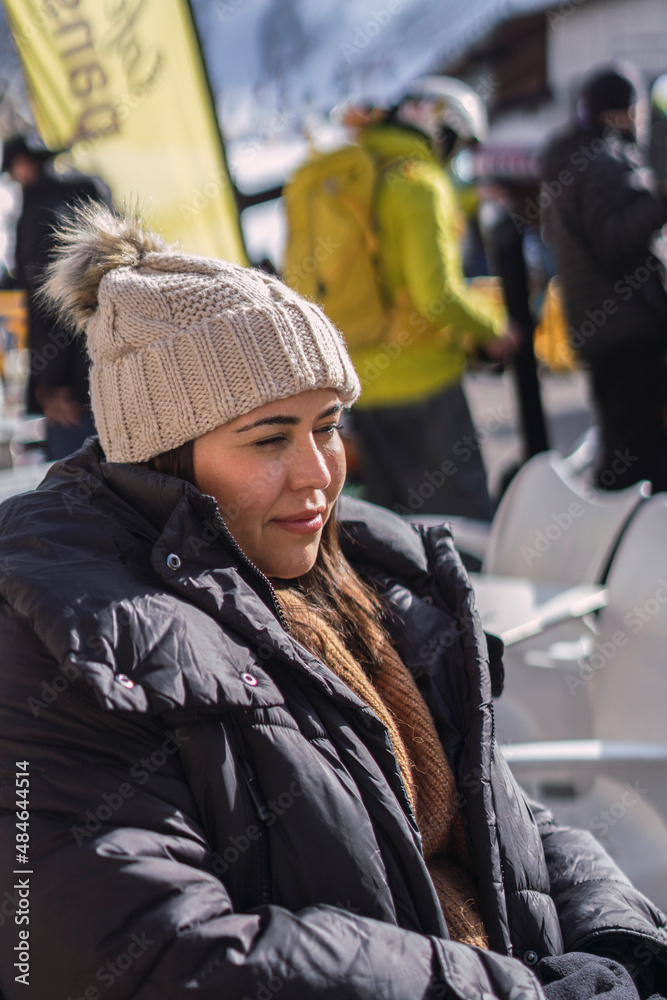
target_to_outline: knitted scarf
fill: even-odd
[[[380,719],[389,731],[396,759],[422,835],[424,854],[452,939],[487,949],[488,943],[483,923],[478,913],[474,867],[464,831],[454,776],[439,740],[434,722],[412,676],[387,639],[382,645],[379,668],[370,679],[322,614],[309,606],[303,594],[289,589],[279,589],[276,594],[288,615],[315,632],[321,641],[324,661]]]

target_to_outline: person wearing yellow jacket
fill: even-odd
[[[360,130],[358,141],[373,157],[379,168],[373,219],[377,227],[379,279],[389,308],[388,324],[380,341],[350,350],[362,383],[362,394],[353,414],[359,440],[367,498],[402,513],[439,513],[490,519],[493,513],[480,446],[461,385],[468,347],[481,343],[496,357],[511,343],[502,306],[465,285],[459,248],[461,215],[453,185],[442,164],[464,145],[482,137],[485,121],[484,107],[476,94],[461,82],[441,76],[418,80],[387,120]]]

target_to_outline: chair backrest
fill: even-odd
[[[594,736],[603,739],[640,740],[644,742],[667,743],[667,494],[660,493],[651,498],[636,514],[619,544],[608,578],[609,603],[599,614],[599,633],[586,667],[586,674],[589,679]]]
[[[601,583],[622,532],[637,507],[650,494],[650,484],[642,482],[621,491],[599,491],[572,475],[563,459],[554,451],[537,454],[523,466],[509,486],[494,517],[483,564],[483,571],[497,575],[524,577],[536,582],[568,586],[584,582]]]

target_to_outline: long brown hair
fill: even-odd
[[[339,635],[351,654],[369,675],[373,675],[390,640],[381,622],[383,615],[383,605],[376,593],[361,580],[344,555],[340,545],[338,524],[333,510],[323,530],[316,561],[311,570],[296,580],[282,582],[304,594],[311,609],[318,612]],[[155,471],[181,478],[195,485],[193,441],[189,441],[182,445],[152,458],[146,464]],[[321,636],[309,622],[299,617],[296,611],[283,608],[291,632],[298,641],[319,658],[324,656],[324,644]]]

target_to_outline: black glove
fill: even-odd
[[[667,970],[662,955],[664,949],[660,947],[653,948],[648,942],[634,940],[620,933],[619,934],[592,941],[586,948],[587,952],[603,958],[611,959],[623,965],[629,973],[634,981],[641,1000],[652,999],[652,994],[664,994],[667,990]]]
[[[633,979],[623,965],[611,959],[580,952],[574,952],[542,959],[535,969],[541,981],[548,1000],[590,1000],[603,994],[606,1000],[639,1000],[639,995]]]

